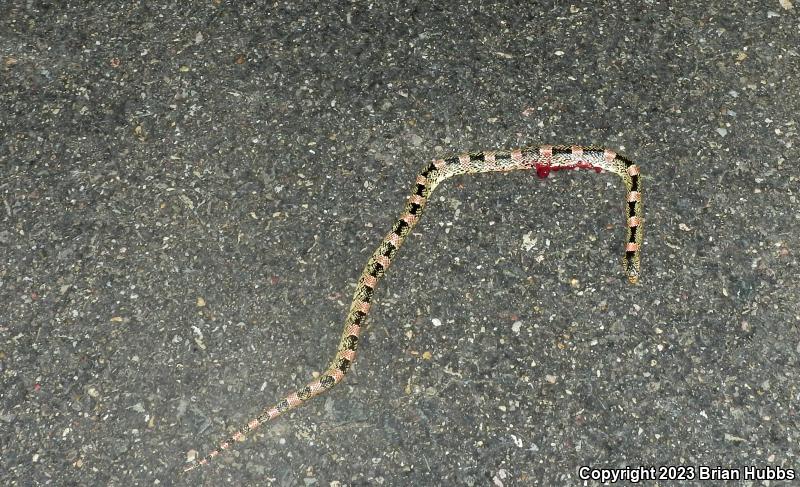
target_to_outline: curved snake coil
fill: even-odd
[[[545,146],[507,151],[490,151],[464,154],[433,161],[418,175],[403,212],[373,253],[359,278],[336,355],[324,373],[318,378],[286,396],[276,404],[263,409],[259,415],[242,427],[207,455],[184,469],[185,473],[207,463],[238,441],[243,441],[246,435],[260,426],[341,382],[354,360],[361,330],[364,325],[377,283],[384,275],[396,253],[419,220],[434,189],[443,181],[453,176],[465,174],[535,169],[539,177],[544,178],[552,171],[571,169],[592,169],[598,172],[607,171],[620,176],[627,190],[625,207],[627,232],[623,265],[628,280],[633,284],[637,283],[640,270],[640,251],[643,240],[643,208],[640,171],[637,165],[611,150],[594,147],[564,146]]]

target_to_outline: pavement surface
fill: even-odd
[[[716,485],[700,477],[740,475],[740,485],[789,485],[800,476],[800,329],[799,238],[800,6],[796,0],[749,2],[445,2],[263,2],[44,2],[0,1],[0,479],[3,485],[107,485],[443,486],[597,485],[601,475],[649,475],[664,476],[645,485]],[[621,271],[624,189],[614,175],[562,171],[542,181],[531,173],[464,176],[443,184],[378,291],[356,364],[341,386],[273,422],[204,469],[178,476],[185,462],[202,454],[260,410],[324,369],[335,349],[355,281],[372,250],[398,215],[418,170],[436,155],[545,143],[613,147],[642,166],[646,217],[642,283],[630,286]]]

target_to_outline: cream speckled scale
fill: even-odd
[[[625,208],[626,218],[626,235],[623,265],[628,280],[633,284],[638,282],[640,270],[640,252],[643,240],[643,208],[640,171],[637,165],[611,150],[593,147],[546,145],[508,151],[489,151],[463,154],[433,161],[418,176],[403,212],[373,253],[359,278],[336,355],[326,370],[320,377],[286,396],[276,404],[263,409],[259,415],[242,427],[201,460],[193,462],[185,468],[187,472],[207,463],[238,441],[243,441],[247,434],[263,424],[296,407],[313,397],[341,382],[354,360],[361,330],[364,325],[377,283],[384,275],[397,251],[418,221],[434,189],[443,181],[450,177],[463,174],[525,170],[535,170],[542,179],[552,171],[571,169],[592,169],[598,172],[607,171],[620,176],[626,188]]]

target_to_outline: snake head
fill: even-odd
[[[626,277],[627,276],[629,283],[633,284],[637,284],[639,279],[640,271],[640,262],[637,253],[633,251],[627,251],[623,259],[623,266]]]

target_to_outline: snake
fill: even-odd
[[[613,150],[599,147],[542,145],[511,150],[470,152],[432,160],[417,176],[402,213],[372,254],[358,279],[336,354],[325,371],[312,381],[288,394],[273,405],[263,408],[257,416],[239,428],[204,457],[188,461],[184,473],[208,464],[216,457],[245,439],[247,435],[266,423],[293,409],[342,382],[355,359],[361,333],[371,306],[377,284],[386,273],[397,252],[420,219],[432,194],[438,185],[449,178],[460,175],[493,172],[508,172],[520,170],[534,170],[539,178],[546,178],[552,171],[582,169],[613,173],[621,178],[626,189],[625,205],[625,221],[626,235],[622,262],[625,275],[631,284],[637,284],[640,274],[640,255],[643,242],[643,209],[641,176],[639,166]]]

